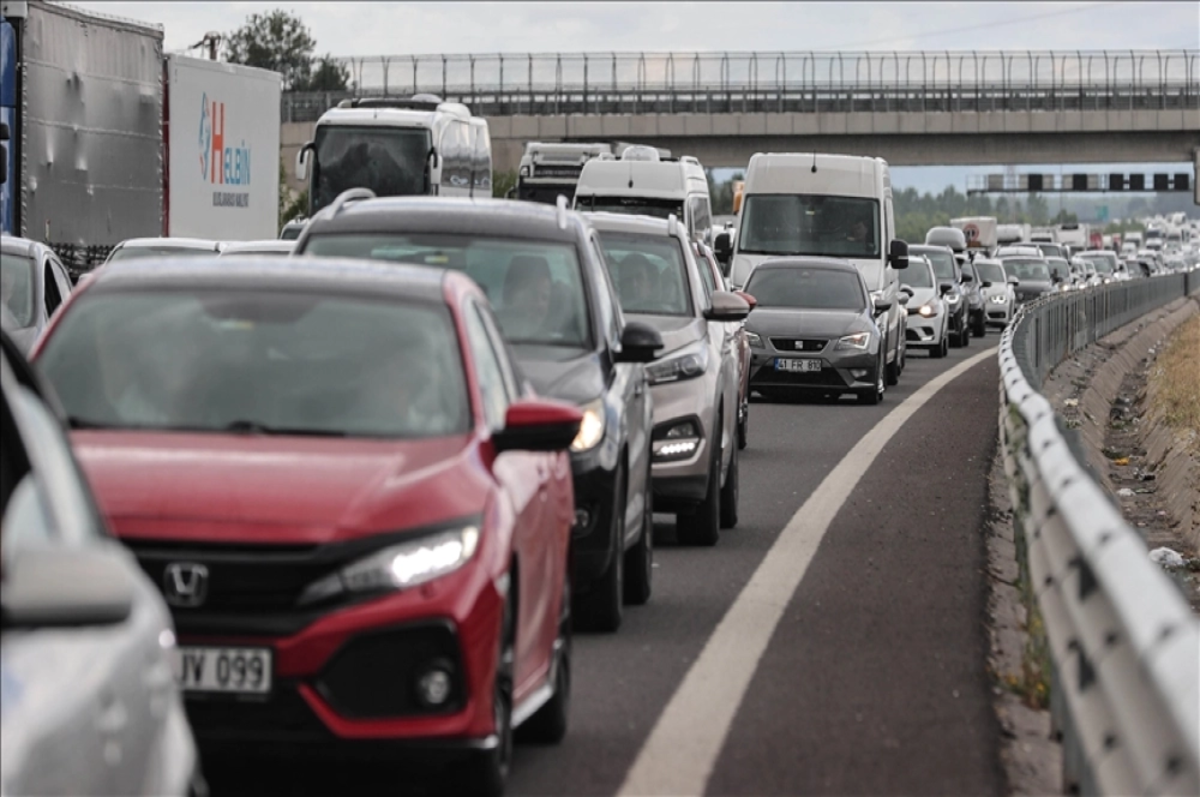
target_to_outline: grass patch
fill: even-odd
[[[1194,431],[1189,446],[1194,453],[1200,454],[1200,316],[1194,316],[1177,329],[1158,358],[1158,367],[1151,373],[1149,390],[1153,407],[1171,427],[1179,431]]]

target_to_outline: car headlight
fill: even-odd
[[[580,452],[590,450],[600,443],[604,436],[606,415],[603,398],[598,398],[580,407],[583,416],[578,433],[570,447],[571,451]]]
[[[861,332],[850,335],[844,336],[839,339],[835,349],[844,350],[866,350],[869,345],[871,336],[869,332]]]
[[[996,304],[1003,304],[1007,302],[1008,298],[1006,295],[1000,294],[996,294],[991,296],[990,297],[990,302]]]
[[[955,291],[951,291],[944,296],[944,301],[951,305],[957,304],[961,299],[961,294]]]
[[[345,592],[362,593],[404,589],[423,584],[458,570],[471,558],[478,546],[480,532],[477,526],[468,525],[463,527],[420,536],[383,549],[356,561],[312,583],[301,596],[300,604],[317,602]]]
[[[746,331],[747,340],[752,348],[765,348],[762,338],[755,332]]]
[[[674,382],[697,377],[704,373],[708,366],[710,356],[706,340],[702,340],[685,348],[680,353],[646,366],[645,370],[649,385],[655,385]]]
[[[923,317],[928,318],[936,316],[938,312],[937,306],[931,302],[927,302],[918,309],[918,314]]]

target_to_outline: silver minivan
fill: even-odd
[[[737,344],[738,325],[749,315],[750,304],[732,292],[717,290],[702,275],[683,225],[673,216],[665,220],[618,214],[584,214],[596,231],[625,316],[652,326],[663,336],[664,354],[645,367],[653,404],[652,477],[654,511],[676,514],[679,543],[711,546],[717,542],[720,528],[734,528],[738,518],[738,460],[737,427],[740,392],[740,375]]]

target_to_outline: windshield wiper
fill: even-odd
[[[347,436],[345,432],[335,430],[304,428],[296,428],[276,427],[249,420],[241,419],[231,422],[217,431],[269,435],[292,436],[343,437]]]

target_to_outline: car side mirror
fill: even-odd
[[[908,245],[905,241],[893,239],[890,243],[888,257],[888,263],[894,268],[899,270],[906,269],[909,263]]]
[[[728,262],[732,255],[732,243],[730,233],[724,230],[716,236],[713,245],[714,254],[718,260],[723,264]]]
[[[874,301],[874,307],[877,314],[886,312],[892,308],[893,303],[885,299]]]
[[[757,305],[757,299],[753,296],[745,292],[745,291],[738,290],[732,292],[744,300],[749,306],[752,311]]]
[[[93,548],[73,549],[26,549],[6,563],[4,579],[0,589],[0,607],[5,628],[40,628],[114,625],[126,621],[132,614],[135,593],[131,566],[122,560],[124,553],[109,546],[98,546]]]
[[[972,276],[965,273],[961,275],[961,282],[964,284],[969,284],[974,281]]]
[[[1012,276],[1007,278],[1007,284],[1015,286],[1019,285],[1020,281],[1018,277]]]
[[[703,314],[707,320],[719,322],[735,322],[744,320],[749,314],[751,306],[734,292],[720,291],[714,291],[711,297],[711,305]]]
[[[897,299],[898,303],[902,306],[907,306],[911,298],[912,294],[901,291],[898,295]]]
[[[664,343],[660,333],[652,327],[641,322],[631,321],[626,324],[621,336],[621,351],[617,353],[614,359],[619,363],[646,363],[653,362],[664,347]]]
[[[307,180],[308,176],[308,153],[316,150],[313,140],[305,143],[297,153],[295,165],[295,176],[298,181],[303,182]]]
[[[514,450],[551,452],[567,450],[577,436],[583,415],[577,407],[560,401],[538,398],[519,400],[510,405],[506,414],[504,428],[493,434],[492,440],[497,453]]]
[[[954,288],[953,283],[948,282],[944,282],[939,284],[939,293],[943,296],[951,292]]]
[[[982,281],[979,285],[983,288],[989,288],[993,286],[993,283],[990,281]]]

